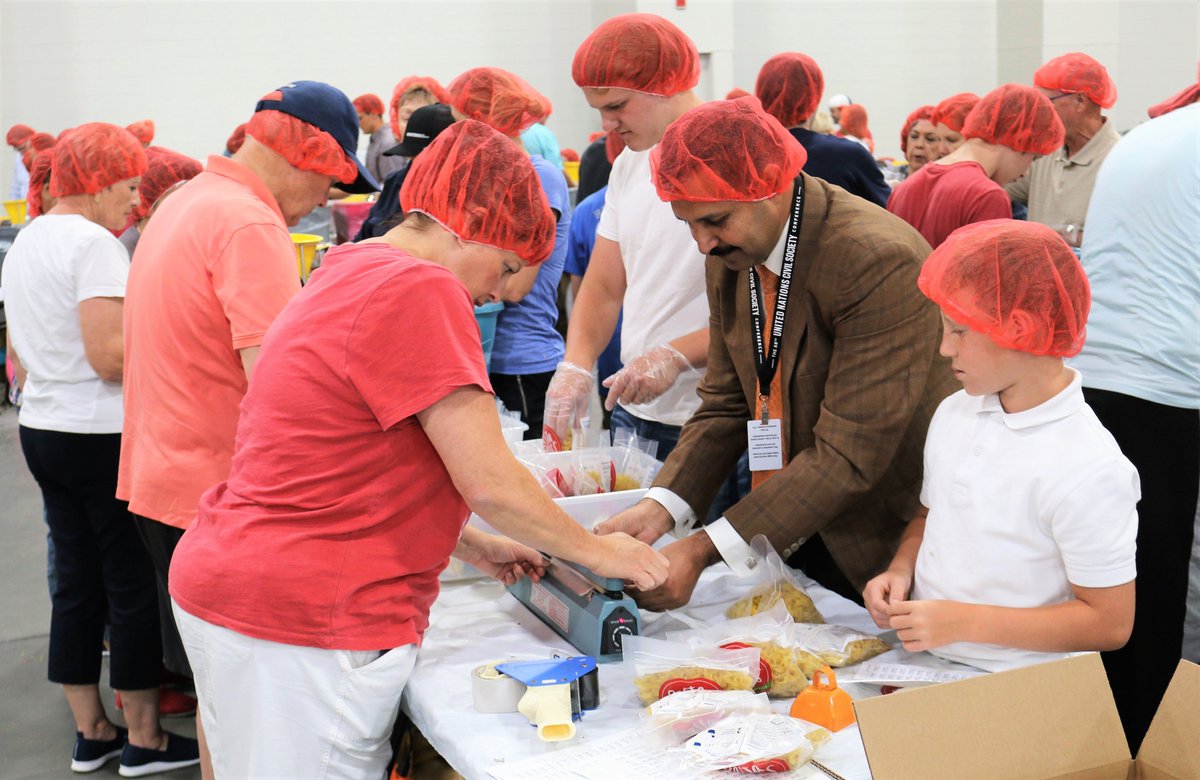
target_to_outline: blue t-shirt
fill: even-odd
[[[553,252],[541,265],[532,288],[521,302],[507,305],[498,317],[490,368],[490,373],[520,375],[553,371],[565,354],[564,340],[555,328],[558,316],[557,293],[564,266],[572,217],[566,181],[562,172],[539,155],[531,155],[531,160],[540,179],[551,208],[559,212]]]
[[[571,275],[583,276],[588,266],[595,243],[597,227],[604,207],[607,184],[578,203],[573,213],[564,272]],[[614,333],[609,343],[597,358],[597,369],[601,380],[619,371],[623,365],[620,358],[621,315],[619,315]],[[600,390],[602,397],[607,395],[607,389],[600,385]]]
[[[874,158],[860,143],[798,127],[788,130],[807,151],[807,160],[803,168],[803,172],[838,186],[881,207],[885,207],[891,192]]]

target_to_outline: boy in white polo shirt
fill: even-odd
[[[923,293],[941,307],[944,327],[941,350],[965,388],[942,402],[929,427],[921,502],[928,514],[913,519],[888,570],[866,584],[864,602],[879,627],[896,629],[907,651],[928,650],[942,657],[992,671],[1052,660],[1071,652],[1117,649],[1127,641],[1133,623],[1138,474],[1083,400],[1080,374],[1062,363],[1082,348],[1090,299],[1088,281],[1075,255],[1055,232],[1037,223],[993,220],[962,227],[927,258],[918,282]]]

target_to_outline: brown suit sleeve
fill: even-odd
[[[918,409],[929,405],[927,384],[934,366],[940,328],[937,310],[919,291],[915,280],[929,247],[917,236],[885,228],[873,231],[868,223],[824,243],[825,255],[814,267],[810,288],[830,332],[829,362],[815,424],[809,432],[789,426],[793,456],[787,466],[727,512],[728,520],[745,540],[764,533],[778,551],[788,551],[867,500],[890,469],[906,435],[924,437],[924,430],[913,431],[910,425]],[[800,410],[814,399],[805,398],[801,375],[787,393],[794,420],[804,418]],[[920,457],[920,447],[905,446],[903,451]]]

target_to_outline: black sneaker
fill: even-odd
[[[126,729],[117,726],[117,737],[111,740],[90,740],[83,737],[81,732],[76,732],[76,739],[73,751],[71,766],[72,771],[79,773],[86,773],[95,771],[99,769],[110,760],[122,754],[123,749],[126,744],[128,734]]]
[[[195,765],[199,763],[199,748],[197,740],[167,732],[167,745],[162,751],[139,747],[127,743],[121,753],[119,774],[124,777],[138,777]]]

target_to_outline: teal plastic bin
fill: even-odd
[[[485,365],[490,369],[490,364],[494,342],[496,326],[499,313],[505,308],[503,302],[498,302],[475,307],[475,316],[480,329],[483,351],[485,359]]]

